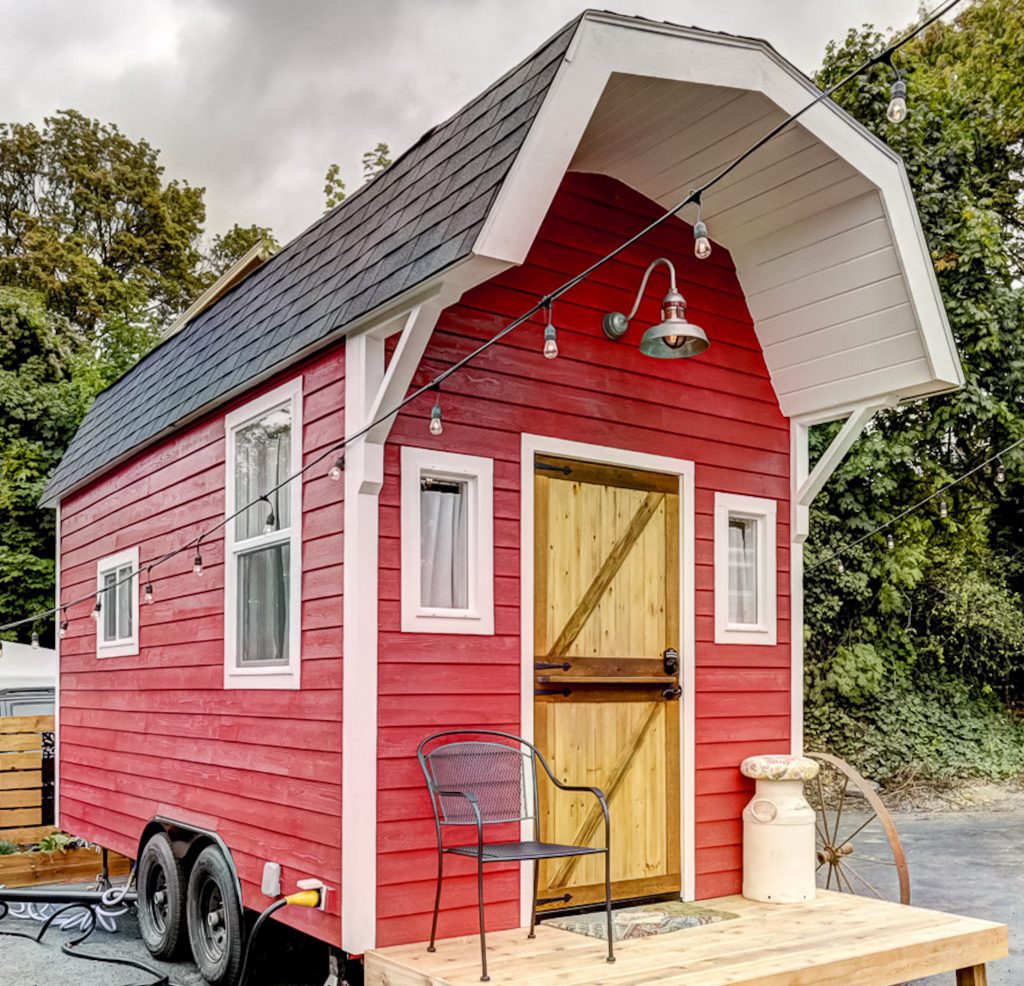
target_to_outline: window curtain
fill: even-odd
[[[455,491],[426,488],[421,490],[421,606],[433,609],[468,609],[468,567],[467,500],[465,484],[459,484]]]
[[[240,664],[286,664],[288,660],[290,542],[284,541],[238,555],[237,566],[239,640],[238,657]],[[236,439],[236,503],[240,505],[252,501],[279,483],[288,475],[291,449],[289,415],[283,410],[241,431]],[[273,508],[276,531],[286,530],[290,525],[290,490],[286,487],[269,494],[271,507],[261,501],[237,517],[236,540],[240,542],[263,534],[269,511]]]
[[[756,543],[757,521],[750,519],[730,518],[728,530],[729,542],[729,622],[735,624],[750,625],[758,623],[756,574],[757,570],[757,550]]]

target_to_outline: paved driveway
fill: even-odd
[[[989,986],[1022,986],[1024,980],[1024,863],[1024,811],[899,814],[895,816],[909,858],[913,904],[1006,923],[1010,927],[1011,958],[989,966]],[[14,938],[0,938],[0,983],[22,986],[120,986],[151,981],[145,974],[117,966],[91,963],[61,955],[58,944],[72,936],[60,933],[47,936],[45,947]],[[262,982],[268,986],[319,986],[323,981],[323,960],[315,947],[305,947],[299,955],[291,947],[294,939],[277,941],[269,951],[278,955],[277,970],[269,971],[265,960],[260,963]],[[122,930],[118,935],[95,934],[88,942],[89,950],[138,959],[169,973],[172,982],[181,986],[202,986],[203,982],[190,962],[169,965],[152,961],[138,937],[133,914],[122,919]],[[952,974],[918,982],[930,986],[951,986]],[[31,922],[6,920],[0,924],[3,929],[29,929]]]
[[[1009,926],[1011,954],[1009,958],[989,965],[989,986],[1022,986],[1024,980],[1024,812],[973,811],[918,814],[900,813],[894,816],[909,860],[912,904],[1005,923]],[[936,976],[916,982],[930,986],[952,983],[951,976]]]

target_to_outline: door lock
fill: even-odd
[[[664,672],[667,675],[674,676],[679,674],[679,655],[677,650],[670,647],[663,652]]]

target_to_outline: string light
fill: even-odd
[[[151,570],[152,566],[147,567],[147,581],[144,589],[143,598],[143,604],[153,604],[154,596],[153,586],[151,580]]]
[[[68,631],[69,623],[67,616],[67,610],[65,606],[62,611],[62,617],[59,628],[59,637],[63,640],[66,636]]]
[[[1005,482],[1006,478],[1005,470],[1001,459],[997,458],[996,465],[997,466],[994,479],[997,484],[1001,484]]]
[[[939,514],[942,519],[946,519],[948,516],[948,506],[946,501],[944,497],[940,498],[939,505]]]
[[[344,456],[339,456],[331,467],[327,474],[329,479],[334,482],[340,481],[342,477],[345,464],[345,460]]]
[[[438,391],[435,403],[430,413],[429,432],[431,435],[436,437],[443,434],[442,410],[440,400],[440,386],[434,387]]]
[[[38,650],[40,646],[39,637],[39,632],[33,631],[31,635],[31,648]]]
[[[706,224],[701,220],[701,209],[702,201],[700,191],[695,193],[695,201],[698,207],[697,220],[693,226],[694,248],[694,254],[697,259],[703,260],[708,258],[712,252],[712,246],[709,238]]]
[[[555,359],[559,355],[559,351],[557,341],[557,329],[553,323],[552,306],[549,302],[547,308],[548,318],[544,333],[543,356],[548,359]]]
[[[836,562],[837,568],[839,574],[843,574],[845,571],[845,567],[843,562],[841,558],[837,558]]]
[[[95,604],[91,614],[93,620],[98,622],[101,614],[102,607],[100,598],[97,596]]]
[[[888,533],[886,537],[886,546],[889,551],[893,551],[895,548],[895,541],[894,537],[892,533]]]
[[[265,501],[270,509],[263,528],[264,534],[271,534],[277,527],[275,514],[270,500],[268,496],[264,495],[259,498],[260,501]]]
[[[221,520],[202,535],[196,545],[193,573],[202,575],[202,561],[199,546],[203,538],[219,530],[257,502],[337,453],[398,413],[430,389],[438,389],[442,381],[462,369],[517,328],[532,318],[538,311],[579,284],[604,265],[613,260],[693,202],[699,205],[701,194],[726,178],[756,152],[824,100],[875,65],[884,62],[891,63],[892,54],[963,1],[948,0],[902,37],[822,91],[801,108],[774,126],[696,190],[578,273],[466,355],[460,358],[431,381],[410,393],[395,405],[336,445],[326,450],[272,489]],[[56,615],[59,606],[0,625],[1,632]],[[187,542],[151,561],[149,568],[164,564],[187,550],[192,542]],[[439,396],[431,412],[430,433],[439,436],[443,431]],[[344,457],[340,456],[328,472],[329,479],[339,481],[344,467]],[[91,600],[92,594],[64,603],[62,609]],[[107,588],[113,588],[135,577],[140,573],[134,570]],[[91,616],[99,620],[101,605],[98,595]],[[152,601],[151,583],[147,582],[145,602]],[[1000,470],[996,482],[1002,482],[1006,475]]]

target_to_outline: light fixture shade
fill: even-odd
[[[661,322],[645,331],[639,347],[643,354],[656,358],[686,358],[699,355],[708,350],[709,344],[706,334],[703,329],[687,321],[685,317],[685,300],[679,293],[673,291],[666,295],[662,303]]]

